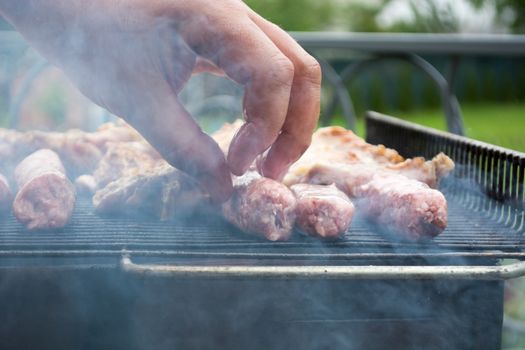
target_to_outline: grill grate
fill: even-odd
[[[356,218],[351,228],[341,241],[323,242],[313,238],[305,237],[297,233],[287,242],[269,242],[243,233],[216,217],[205,224],[198,221],[164,223],[148,220],[137,221],[125,218],[103,218],[96,215],[87,199],[80,199],[69,227],[55,232],[27,232],[11,216],[0,225],[0,257],[51,256],[121,256],[124,250],[134,256],[209,259],[246,260],[257,259],[261,264],[262,260],[287,260],[296,262],[300,260],[345,261],[361,261],[418,258],[431,259],[459,257],[474,258],[524,258],[525,239],[519,231],[507,228],[493,218],[467,208],[452,197],[449,197],[449,224],[444,233],[431,242],[422,243],[397,242],[384,236],[362,219]]]
[[[188,219],[184,222],[161,223],[156,221],[119,218],[103,218],[94,214],[90,201],[84,198],[79,200],[71,223],[65,229],[54,232],[26,232],[11,216],[0,222],[0,257],[20,258],[71,257],[120,257],[124,251],[136,257],[180,259],[180,261],[249,264],[275,263],[284,264],[316,263],[323,264],[350,264],[385,263],[403,261],[403,264],[464,264],[466,259],[473,263],[504,258],[525,259],[523,179],[525,172],[525,155],[421,127],[374,113],[369,113],[367,120],[368,141],[396,148],[405,156],[423,155],[429,157],[443,150],[452,157],[458,166],[453,176],[442,184],[449,206],[449,223],[445,232],[432,241],[425,243],[412,243],[396,241],[383,235],[361,218],[355,218],[350,230],[340,241],[326,242],[296,234],[287,242],[270,242],[244,234],[221,220],[207,215]]]

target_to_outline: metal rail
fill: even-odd
[[[371,53],[405,53],[410,52],[418,54],[441,54],[464,55],[513,56],[525,55],[525,35],[491,34],[429,34],[407,33],[362,33],[340,32],[291,32],[292,36],[303,46],[313,49],[340,49]]]
[[[460,106],[458,101],[452,90],[452,84],[432,65],[420,56],[413,54],[382,54],[363,59],[349,65],[340,72],[342,73],[337,73],[326,61],[322,60],[321,65],[325,74],[325,78],[335,87],[335,93],[331,100],[329,105],[321,117],[321,121],[323,125],[328,125],[333,116],[338,102],[341,104],[343,113],[348,127],[354,131],[355,126],[355,113],[351,99],[345,87],[345,83],[350,83],[362,72],[380,62],[397,60],[407,62],[427,75],[435,84],[440,94],[441,99],[448,130],[455,134],[464,135],[464,129]],[[455,78],[452,73],[451,79]],[[352,108],[348,108],[347,106],[352,106]]]
[[[122,256],[121,267],[123,271],[135,274],[154,276],[160,276],[180,278],[212,278],[297,279],[416,279],[442,279],[485,280],[506,280],[520,277],[525,275],[525,260],[510,265],[496,266],[382,266],[378,265],[360,266],[234,266],[222,265],[210,266],[188,265],[164,265],[134,264],[128,256]]]
[[[320,60],[324,75],[327,81],[334,89],[333,95],[321,118],[322,125],[326,125],[330,123],[337,105],[341,105],[343,114],[349,128],[353,129],[356,117],[353,109],[347,106],[353,106],[351,98],[346,89],[345,85],[366,69],[380,61],[396,59],[404,60],[425,73],[435,84],[439,91],[442,101],[443,110],[447,123],[448,130],[456,134],[463,135],[464,130],[460,107],[453,90],[453,87],[461,57],[476,55],[489,56],[525,56],[525,35],[473,35],[451,34],[417,34],[395,33],[382,34],[374,33],[324,32],[291,32],[292,36],[304,47]],[[348,53],[364,54],[364,58],[357,58],[339,73],[328,64],[329,60],[325,58],[327,52],[334,57],[348,58]],[[431,64],[419,55],[450,55],[447,79]]]
[[[333,96],[328,108],[325,109],[320,121],[325,125],[331,122],[337,103],[341,106],[343,115],[349,129],[355,129],[356,118],[353,103],[345,85],[359,73],[378,60],[402,59],[421,70],[436,84],[441,96],[444,113],[449,131],[462,135],[464,131],[460,108],[453,90],[455,76],[461,57],[472,55],[495,56],[525,56],[525,35],[472,35],[450,34],[416,34],[394,33],[382,34],[372,33],[324,32],[291,32],[294,38],[320,61],[326,82],[333,88]],[[231,111],[231,115],[239,115],[238,96],[231,96],[231,100],[224,96],[215,100],[212,95],[204,104],[202,100],[197,101],[201,109],[217,108]],[[25,41],[18,33],[11,31],[0,31],[0,53],[12,51],[19,52],[26,47]],[[433,66],[419,55],[437,55],[450,55],[449,73],[446,78]],[[30,88],[24,87],[11,104],[9,115],[9,126],[17,126],[20,105]],[[345,77],[346,73],[339,73],[330,65],[330,59],[337,51],[342,52],[339,56],[348,59],[350,53],[352,60],[344,71],[353,71],[350,77]],[[28,86],[45,68],[39,61],[27,74],[23,84]],[[359,60],[354,53],[365,56]]]

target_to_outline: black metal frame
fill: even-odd
[[[333,116],[335,107],[339,104],[348,127],[354,130],[355,124],[355,113],[351,98],[344,84],[350,82],[359,74],[380,62],[395,60],[400,60],[408,63],[426,74],[435,84],[440,94],[443,109],[448,131],[460,135],[464,135],[464,129],[460,106],[453,89],[456,75],[462,57],[473,55],[494,56],[525,56],[525,35],[469,35],[447,34],[411,34],[389,33],[382,34],[370,33],[345,33],[315,32],[305,33],[297,32],[292,34],[300,44],[312,53],[321,62],[325,80],[335,89],[327,107],[320,118],[323,125],[329,125]],[[361,58],[355,55],[355,63],[349,63],[339,74],[330,64],[330,60],[325,56],[334,56],[334,51],[344,58],[349,54],[358,54],[365,57]],[[431,64],[420,55],[445,55],[449,56],[449,65],[445,75],[440,72]]]
[[[373,112],[368,112],[366,118],[367,140],[372,143],[382,143],[397,150],[408,157],[421,156],[430,157],[439,152],[444,152],[455,160],[456,166],[452,181],[448,181],[449,186],[444,190],[460,200],[468,208],[476,212],[485,212],[494,220],[522,234],[525,232],[525,154],[515,151],[443,132],[438,131]]]
[[[470,55],[499,56],[525,56],[525,35],[476,35],[424,34],[392,34],[308,32],[295,32],[291,34],[309,51],[318,59],[322,66],[325,82],[334,89],[327,108],[323,112],[321,119],[323,126],[330,123],[337,105],[340,105],[347,125],[351,129],[355,129],[356,118],[352,100],[345,85],[365,70],[381,62],[395,60],[410,63],[414,68],[423,72],[435,83],[440,95],[448,131],[461,135],[465,134],[460,106],[453,90],[456,74],[462,57]],[[20,106],[33,81],[45,67],[45,63],[39,61],[27,72],[19,92],[12,100],[9,113],[9,124],[12,128],[17,126]],[[24,47],[22,38],[15,32],[0,32],[0,42],[4,43],[6,49],[0,53],[12,52],[20,52]],[[431,64],[421,56],[428,54],[449,55],[449,64],[446,74],[442,74]],[[350,63],[339,73],[332,67],[330,58],[334,52],[345,57],[354,55],[354,62]],[[219,104],[222,109],[238,112],[238,107],[226,95],[217,99],[211,98],[208,102],[216,108]],[[201,108],[209,108],[204,103]],[[359,54],[363,59],[357,59]]]
[[[330,66],[326,60],[320,59],[321,64],[325,73],[325,78],[334,86],[335,91],[328,105],[320,119],[322,125],[329,125],[334,115],[335,109],[338,103],[341,105],[344,117],[349,128],[355,130],[355,121],[356,117],[352,102],[347,90],[346,84],[350,83],[361,73],[365,70],[370,68],[376,64],[385,61],[398,60],[406,62],[425,73],[436,85],[440,93],[448,130],[455,134],[464,135],[464,128],[459,103],[452,90],[451,85],[439,71],[427,61],[418,55],[412,54],[397,54],[389,55],[383,54],[364,59],[349,65],[338,73]]]

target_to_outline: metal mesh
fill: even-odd
[[[364,263],[372,260],[411,259],[475,258],[522,257],[525,243],[520,232],[507,228],[493,218],[468,209],[453,198],[449,198],[449,224],[445,232],[432,241],[425,243],[412,243],[396,241],[394,237],[384,235],[361,218],[356,218],[343,239],[331,242],[322,241],[295,233],[291,240],[286,242],[269,242],[241,232],[218,218],[212,218],[204,223],[201,218],[195,217],[183,222],[162,222],[129,218],[105,218],[95,215],[88,200],[79,200],[71,224],[62,230],[42,232],[27,232],[13,217],[6,218],[0,226],[0,256],[21,257],[72,256],[120,256],[124,251],[136,256],[202,259],[217,259],[250,262],[276,261],[321,260],[336,263]]]
[[[381,143],[397,149],[406,156],[422,155],[428,157],[442,150],[452,157],[458,166],[453,176],[442,184],[449,204],[449,221],[446,231],[429,243],[414,243],[396,241],[395,237],[385,235],[360,217],[355,218],[349,231],[341,240],[329,242],[296,234],[288,242],[271,242],[240,232],[217,217],[207,215],[195,216],[179,222],[160,222],[152,220],[132,218],[105,218],[95,215],[88,199],[79,200],[71,223],[64,229],[52,232],[27,232],[11,216],[0,222],[0,257],[24,258],[29,257],[119,257],[125,252],[137,257],[180,259],[180,261],[229,262],[249,264],[275,263],[281,264],[320,261],[324,264],[362,264],[403,260],[403,264],[435,264],[446,263],[475,264],[502,258],[525,258],[523,181],[525,172],[525,155],[417,126],[371,112],[367,117],[367,139],[373,143]]]

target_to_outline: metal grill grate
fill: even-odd
[[[456,164],[456,169],[445,185],[445,190],[466,206],[469,210],[483,212],[498,221],[501,225],[520,231],[525,231],[525,154],[444,132],[438,131],[373,112],[368,112],[366,119],[367,141],[374,143],[380,143],[397,150],[406,157],[423,156],[429,158],[440,152],[444,152],[452,158]]]
[[[376,263],[431,264],[452,263],[465,264],[465,258],[471,264],[505,258],[525,259],[523,187],[525,157],[521,154],[424,128],[370,112],[367,118],[368,141],[396,148],[406,156],[423,155],[429,157],[440,151],[448,152],[458,165],[457,172],[442,185],[449,204],[449,223],[445,232],[432,241],[421,244],[396,241],[383,235],[361,218],[355,218],[351,228],[342,240],[327,242],[295,234],[289,242],[269,242],[240,232],[220,219],[206,216],[189,218],[184,222],[161,223],[156,221],[119,218],[103,218],[94,214],[89,199],[80,199],[71,222],[65,229],[54,232],[26,232],[11,216],[0,223],[0,257],[20,258],[69,257],[121,257],[124,251],[135,257],[142,257],[207,263],[258,264],[339,264],[343,265]]]
[[[102,218],[94,214],[88,200],[79,200],[72,222],[65,229],[54,232],[27,232],[11,216],[0,225],[0,257],[55,257],[122,256],[123,250],[135,256],[205,259],[218,259],[239,262],[283,261],[316,260],[335,263],[366,262],[372,260],[412,259],[467,258],[524,258],[525,241],[520,232],[504,227],[496,220],[481,213],[470,210],[459,203],[452,196],[449,200],[449,224],[444,233],[431,242],[421,244],[395,241],[383,235],[360,218],[356,218],[351,228],[342,240],[331,242],[324,242],[297,234],[289,242],[270,242],[244,234],[216,217],[205,224],[198,221],[162,223],[155,221],[139,221],[123,218]]]

